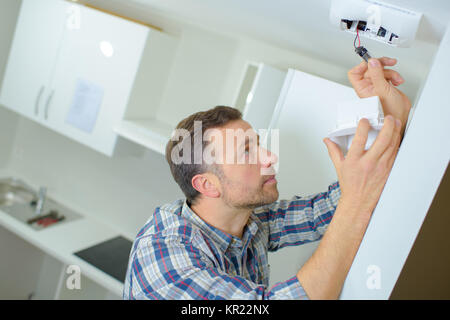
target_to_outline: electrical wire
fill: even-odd
[[[358,42],[358,46],[361,46],[360,38],[359,34],[359,30],[357,27],[357,32]]]
[[[354,41],[354,43],[353,43],[356,50],[356,39],[358,39],[358,46],[359,46],[361,45],[360,40],[359,34],[359,30],[360,29],[356,28],[356,33]]]

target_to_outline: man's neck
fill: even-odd
[[[216,199],[214,200],[203,199],[195,204],[190,205],[190,208],[203,220],[209,224],[222,231],[242,239],[244,227],[247,223],[253,209],[238,209],[230,207]]]

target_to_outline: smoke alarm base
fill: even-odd
[[[409,47],[414,41],[417,31],[423,13],[416,12],[396,6],[378,1],[372,0],[332,0],[330,11],[330,20],[333,25],[342,30],[356,35],[357,29],[360,36],[380,42],[384,43],[387,45],[398,47]]]

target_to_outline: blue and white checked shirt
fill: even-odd
[[[275,251],[287,246],[299,245],[321,239],[334,214],[340,195],[339,183],[336,182],[328,187],[328,191],[305,197],[294,196],[291,200],[282,200],[254,209],[245,228],[241,239],[226,233],[208,224],[194,213],[184,199],[158,207],[137,235],[132,248],[123,293],[123,299],[289,299],[309,299],[295,275],[283,282],[277,283],[268,289],[269,278],[268,251]]]

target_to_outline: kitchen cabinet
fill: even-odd
[[[49,92],[49,84],[63,33],[64,21],[64,13],[67,6],[67,2],[50,0],[34,1],[24,0],[22,5],[15,31],[13,43],[11,49],[0,96],[0,101],[4,106],[29,118],[37,120],[42,116],[42,104]]]
[[[0,103],[13,110],[63,135],[109,156],[114,154],[118,134],[112,130],[126,114],[136,114],[136,109],[145,110],[149,108],[161,98],[176,48],[176,39],[148,26],[134,22],[82,5],[60,0],[46,0],[42,1],[24,0],[19,17],[0,96]],[[130,106],[130,101],[134,101],[134,106]]]

